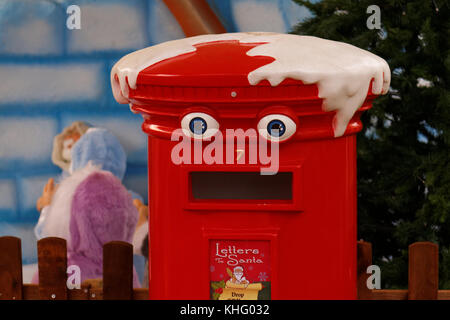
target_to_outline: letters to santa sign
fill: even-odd
[[[264,240],[210,240],[210,298],[216,300],[267,300],[271,298],[271,292],[270,241]]]

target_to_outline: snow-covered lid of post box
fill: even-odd
[[[114,65],[111,72],[111,81],[114,97],[120,103],[130,103],[129,96],[129,89],[136,89],[138,76],[140,72],[147,68],[165,60],[196,51],[196,45],[207,43],[223,41],[238,41],[242,44],[258,44],[246,52],[247,57],[270,57],[275,60],[249,72],[247,78],[250,85],[256,85],[263,80],[269,81],[272,86],[277,86],[286,79],[300,80],[305,84],[316,84],[318,88],[318,97],[323,99],[322,107],[323,111],[336,111],[334,123],[334,136],[338,137],[343,135],[350,120],[366,99],[372,79],[372,93],[376,95],[384,94],[388,92],[390,81],[390,69],[385,60],[367,51],[345,43],[322,39],[317,37],[272,33],[227,33],[223,34],[204,35],[166,42],[131,53],[125,56]]]

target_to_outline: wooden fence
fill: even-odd
[[[133,289],[133,252],[132,245],[124,242],[115,241],[105,244],[103,248],[103,288],[92,287],[88,284],[82,284],[81,289],[67,289],[67,261],[66,240],[58,238],[47,238],[39,240],[37,244],[38,254],[39,285],[31,284],[23,284],[22,271],[21,242],[18,237],[0,237],[0,300],[135,300],[145,300],[149,298],[148,289]],[[384,290],[380,289],[372,290],[368,289],[366,283],[370,274],[367,274],[367,267],[372,265],[372,247],[370,243],[358,241],[358,260],[357,271],[358,299],[365,300],[450,300],[450,290],[438,290],[438,272],[439,262],[437,245],[429,242],[417,242],[409,246],[409,277],[408,290]]]
[[[368,289],[366,282],[370,274],[367,274],[367,267],[372,265],[372,246],[369,242],[358,241],[358,260],[357,267],[358,283],[358,299],[363,300],[450,300],[450,290],[438,290],[439,274],[439,262],[438,245],[430,242],[417,242],[409,245],[408,289],[402,290],[390,290],[376,289],[372,290]]]
[[[67,261],[66,240],[58,238],[45,238],[37,241],[38,255],[39,285],[33,284],[23,284],[22,273],[21,240],[15,237],[0,237],[0,300],[117,300],[148,300],[148,289],[133,289],[133,246],[124,242],[114,241],[103,245],[103,288],[94,288],[87,284],[83,284],[80,289],[67,289]]]

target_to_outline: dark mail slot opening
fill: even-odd
[[[262,199],[271,200],[292,200],[292,186],[293,176],[292,172],[280,172],[274,175],[261,175],[260,172],[190,172],[190,176],[192,197],[197,200],[215,199],[256,200]]]

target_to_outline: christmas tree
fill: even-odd
[[[406,288],[408,277],[408,245],[416,241],[431,241],[439,244],[440,272],[440,289],[450,289],[450,90],[450,5],[448,0],[381,1],[365,0],[325,0],[318,2],[294,0],[298,4],[306,6],[313,13],[312,17],[295,26],[293,33],[320,37],[349,43],[369,51],[383,58],[389,63],[392,74],[391,88],[389,94],[376,99],[372,109],[363,114],[364,131],[358,135],[358,237],[372,243],[374,263],[381,267],[382,288]],[[377,9],[372,6],[378,5],[380,16],[373,16]],[[379,18],[379,26],[372,20]]]

